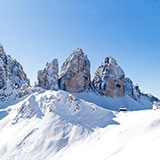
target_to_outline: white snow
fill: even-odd
[[[130,97],[131,96],[126,95],[122,97],[113,98],[109,97],[102,96],[99,94],[94,93],[96,92],[85,92],[81,93],[74,93],[75,98],[76,97],[84,100],[95,104],[104,108],[116,111],[119,111],[120,108],[127,108],[127,110],[132,111],[148,109],[152,109],[152,102],[149,101],[147,97],[143,96],[142,95],[138,101],[137,101]]]
[[[108,110],[89,102],[79,99],[68,93],[63,91],[45,91],[40,93],[36,92],[18,103],[5,109],[0,109],[0,160],[77,160],[131,160],[140,159],[151,160],[149,159],[159,160],[160,128],[160,110],[153,110],[131,111],[123,113]],[[83,99],[85,99],[85,94],[83,94]],[[95,97],[90,96],[93,100]]]
[[[100,129],[93,134],[86,140],[81,144],[76,144],[71,147],[64,152],[60,152],[61,157],[60,160],[70,160],[74,159],[79,160],[86,159],[97,160],[122,160],[120,159],[127,160],[138,160],[142,159],[145,160],[149,160],[153,159],[155,160],[159,160],[159,153],[160,135],[159,137],[160,129],[160,111],[154,111],[150,110],[148,111],[137,111],[125,113],[121,113],[117,114],[117,118],[113,119],[120,123],[119,125],[113,125],[109,126],[104,129]]]

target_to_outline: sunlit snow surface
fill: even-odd
[[[0,111],[1,120],[0,121],[0,159],[5,160],[82,160],[117,160],[146,159],[151,160],[149,159],[159,160],[160,128],[160,110],[155,111],[151,110],[136,111],[121,113],[104,109],[96,105],[74,97],[73,95],[62,91],[46,91],[42,93],[35,93],[31,95],[24,100],[14,105]]]

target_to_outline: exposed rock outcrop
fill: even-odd
[[[59,84],[61,89],[70,92],[77,93],[85,91],[90,88],[90,62],[87,57],[83,52],[81,48],[80,50],[79,48],[75,50],[74,50],[72,54],[69,57],[63,64],[60,72],[59,79]]]
[[[125,78],[124,87],[124,89],[125,95],[129,95],[131,97],[136,100],[138,100],[142,94],[141,93],[140,88],[139,90],[139,86],[135,85],[137,86],[134,85],[132,81],[128,78]]]
[[[160,101],[158,98],[149,93],[147,94],[142,93],[142,96],[144,96],[148,98],[150,100],[148,101],[155,102],[158,101],[156,102]]]
[[[129,95],[131,97],[135,100],[136,100],[136,101],[140,99],[141,95],[142,97],[146,97],[150,102],[158,101],[160,100],[151,94],[145,94],[140,91],[142,90],[140,90],[138,85],[134,85],[132,81],[128,78],[125,78],[124,89],[125,95]]]
[[[93,86],[99,93],[108,97],[119,97],[124,96],[124,85],[125,75],[123,71],[119,65],[117,64],[116,60],[111,57],[106,57],[104,61],[101,65],[97,70],[93,79],[93,83],[92,81]]]
[[[10,100],[16,98],[16,96],[18,96],[20,89],[23,84],[26,84],[27,86],[31,85],[29,83],[29,81],[22,67],[17,61],[12,59],[8,54],[7,56],[4,50],[2,45],[0,43],[0,103],[1,105]]]
[[[42,70],[38,71],[38,78],[37,76],[38,82],[38,86],[48,90],[57,90],[59,89],[58,84],[58,61],[59,60],[55,59],[51,62],[46,64],[46,68],[45,66],[44,70]]]

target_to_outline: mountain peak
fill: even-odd
[[[58,61],[57,59],[53,59],[52,62],[46,64],[45,68],[43,69],[45,70],[42,70],[38,71],[38,78],[37,76],[38,82],[38,86],[48,90],[50,89],[51,90],[57,90],[59,89],[58,84]]]
[[[78,48],[77,49],[73,51],[73,52],[66,60],[63,64],[61,68],[61,71],[59,77],[60,81],[60,88],[66,91],[80,93],[78,92],[82,92],[86,90],[90,87],[90,62],[89,60],[82,50],[83,49]]]
[[[117,64],[116,60],[109,56],[108,58],[107,56],[97,70],[93,79],[93,85],[96,90],[100,93],[108,97],[120,97],[124,96],[124,89],[123,91],[124,79],[125,76],[124,72],[121,67]]]
[[[9,102],[9,100],[12,100],[16,98],[16,97],[19,93],[20,89],[22,86],[22,85],[27,84],[29,87],[29,80],[23,69],[23,68],[20,63],[15,60],[13,60],[10,56],[5,53],[2,45],[0,43],[0,96],[0,106],[5,103]]]
[[[82,54],[83,52],[84,51],[80,48],[78,48],[74,50],[73,53],[74,54]]]
[[[110,56],[109,56],[105,58],[104,61],[105,64],[110,65],[111,64],[118,65],[115,59]]]
[[[2,44],[0,44],[0,54],[5,54],[5,52]]]

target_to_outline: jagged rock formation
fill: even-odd
[[[131,97],[135,100],[137,100],[135,101],[139,100],[141,96],[145,97],[151,102],[158,101],[160,100],[151,94],[145,94],[140,91],[142,90],[140,90],[138,85],[134,85],[132,81],[128,78],[125,78],[124,87],[124,89],[125,95],[129,95]]]
[[[128,78],[125,78],[125,75],[122,69],[112,57],[106,57],[104,61],[101,65],[97,70],[93,79],[92,84],[90,78],[90,62],[87,57],[83,52],[82,49],[78,49],[74,50],[72,54],[67,59],[63,64],[58,78],[58,61],[59,60],[55,59],[51,62],[46,64],[46,67],[42,70],[38,72],[38,83],[35,87],[31,87],[28,80],[26,75],[23,70],[22,66],[15,60],[13,60],[8,54],[7,56],[5,52],[2,45],[0,45],[0,109],[6,107],[11,102],[17,98],[26,97],[33,93],[38,92],[44,91],[44,89],[51,90],[57,90],[61,89],[69,92],[76,93],[84,92],[88,90],[92,91],[93,94],[95,90],[102,95],[109,97],[121,97],[125,99],[129,98],[129,99],[133,98],[135,101],[143,106],[144,102],[147,107],[152,106],[152,102],[159,101],[157,98],[150,94],[145,94],[140,91],[139,87],[134,85],[132,81]],[[127,106],[126,102],[123,104]],[[129,96],[123,96],[127,94]]]
[[[132,81],[130,80],[132,79],[126,78],[125,77],[124,86],[124,90],[125,94],[130,96],[131,97],[135,96],[134,95],[134,86]]]
[[[124,96],[124,85],[125,75],[123,71],[119,65],[117,64],[116,60],[115,60],[111,57],[106,57],[104,61],[101,65],[97,70],[93,79],[93,83],[92,81],[93,86],[99,93],[108,97],[119,97]]]
[[[19,93],[20,89],[23,84],[26,84],[28,87],[29,85],[29,80],[28,80],[26,75],[22,67],[17,61],[12,59],[8,54],[7,56],[4,50],[2,45],[0,43],[0,104],[2,104],[10,100],[10,99],[14,99]]]
[[[160,101],[158,98],[149,93],[147,94],[142,93],[142,96],[144,96],[148,98],[150,100],[148,101],[155,102],[158,101],[156,102]]]
[[[75,50],[74,50],[72,54],[69,57],[63,64],[60,72],[59,79],[59,84],[61,89],[66,91],[71,92],[77,93],[85,91],[90,88],[90,62],[87,57],[83,52],[81,48],[80,50],[79,48]]]
[[[38,82],[38,86],[48,90],[57,90],[59,89],[58,84],[58,61],[59,60],[55,59],[51,62],[46,64],[46,68],[45,66],[44,70],[42,70],[38,71],[38,78],[37,76]]]
[[[140,88],[139,90],[139,86],[136,85],[135,87],[133,83],[129,78],[125,78],[124,85],[124,89],[125,95],[129,95],[131,97],[136,100],[138,100],[142,94],[141,93]]]

